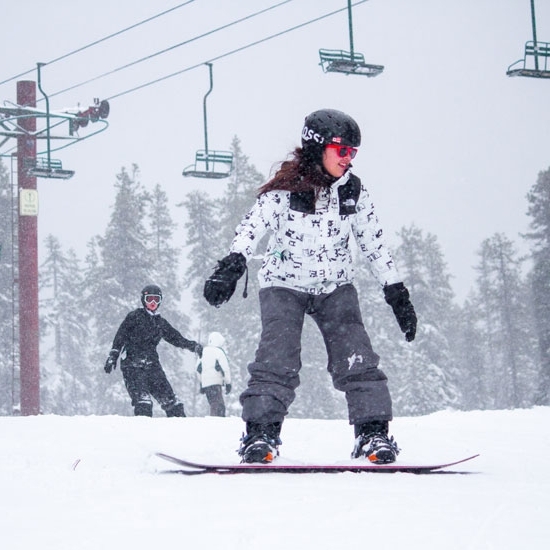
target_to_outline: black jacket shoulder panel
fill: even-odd
[[[311,214],[315,213],[315,194],[313,190],[309,190],[311,191],[295,192],[290,193],[290,209],[295,211],[304,213]]]
[[[361,180],[353,174],[350,174],[348,181],[343,185],[338,188],[339,202],[339,215],[346,216],[357,213],[356,206],[359,199],[361,188]],[[310,191],[296,192],[290,193],[290,209],[299,212],[310,214],[315,214],[315,194],[313,190]]]
[[[339,200],[339,211],[340,215],[345,216],[357,213],[356,207],[358,202],[361,189],[361,182],[359,178],[353,174],[351,174],[347,183],[338,188]]]

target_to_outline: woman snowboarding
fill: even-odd
[[[353,238],[359,250],[366,258],[408,342],[415,338],[417,318],[409,296],[383,238],[383,233],[366,188],[351,171],[351,161],[356,155],[361,142],[360,129],[354,119],[339,110],[323,109],[306,116],[301,143],[281,165],[273,178],[261,187],[255,204],[239,225],[227,256],[218,262],[218,267],[205,283],[204,296],[211,305],[219,306],[229,299],[263,235],[270,232],[270,238],[259,273],[262,332],[254,361],[250,363],[248,385],[240,397],[246,429],[239,452],[244,463],[269,462],[279,453],[281,427],[299,384],[301,337],[305,313],[310,315],[322,334],[328,355],[328,369],[335,388],[344,392],[348,408],[349,422],[354,426],[355,442],[352,458],[365,457],[373,463],[392,463],[400,450],[387,430],[392,417],[392,404],[385,374],[378,368],[379,356],[374,352],[362,320],[357,293],[353,284],[355,259],[350,245]]]

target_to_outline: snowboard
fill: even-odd
[[[193,462],[162,453],[155,453],[159,458],[169,461],[181,467],[180,469],[167,471],[164,473],[177,473],[187,475],[194,475],[211,473],[222,474],[290,473],[294,474],[317,473],[341,473],[345,472],[360,473],[366,472],[375,473],[395,473],[399,472],[419,474],[446,473],[466,474],[471,472],[445,470],[448,468],[476,458],[479,454],[474,455],[454,461],[445,463],[426,464],[418,465],[394,463],[388,464],[374,464],[366,462],[359,462],[352,464],[329,464],[325,465],[315,464],[279,464],[275,463],[265,464],[208,464]]]

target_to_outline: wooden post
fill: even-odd
[[[24,135],[17,138],[19,203],[18,224],[19,317],[20,380],[21,392],[21,415],[37,415],[40,411],[39,329],[38,296],[37,210],[38,206],[36,177],[28,175],[26,161],[36,162],[36,137],[32,135]],[[32,81],[18,81],[17,86],[17,104],[24,107],[36,107],[36,83]],[[36,131],[36,117],[20,118],[19,126],[31,133]]]

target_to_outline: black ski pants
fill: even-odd
[[[300,382],[299,377],[301,366],[301,337],[305,313],[309,314],[320,329],[328,355],[328,369],[335,388],[345,393],[350,424],[360,424],[372,421],[388,421],[392,419],[392,404],[385,374],[378,368],[379,356],[373,351],[369,337],[363,324],[356,289],[348,283],[329,294],[313,295],[281,287],[262,288],[259,294],[262,324],[261,338],[254,361],[248,367],[250,376],[247,388],[239,397],[243,408],[242,416],[244,421],[263,424],[282,422],[295,396],[295,391]]]
[[[168,417],[177,416],[181,417],[185,416],[183,404],[179,401],[160,364],[152,364],[145,366],[130,366],[122,368],[123,378],[134,409],[135,416],[152,416],[152,397],[158,402]]]

